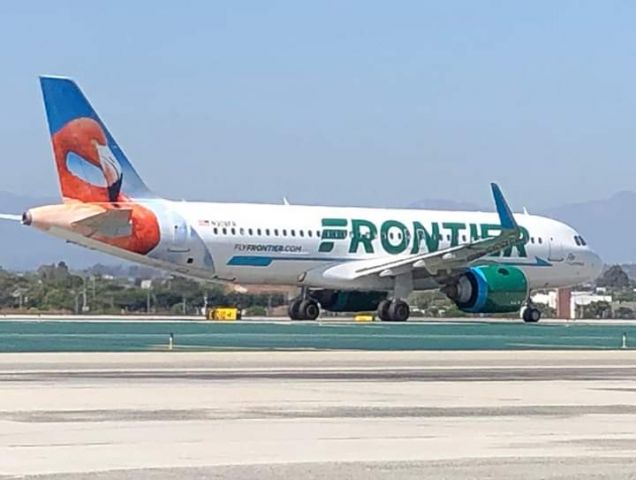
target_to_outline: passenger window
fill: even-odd
[[[285,229],[282,230],[282,235],[285,236],[287,236],[287,230]]]
[[[218,233],[218,228],[216,227],[214,227],[213,232],[216,236]]]
[[[248,234],[251,236],[253,235],[253,231],[250,227],[248,230]]]
[[[301,230],[299,232],[300,237],[304,237],[304,232],[305,231]]]
[[[533,245],[535,242],[535,241],[534,237],[531,237],[530,240]]]
[[[462,235],[462,242],[466,242],[466,235]]]
[[[236,230],[235,228],[231,228],[231,234],[234,235],[236,234]]]
[[[316,231],[316,235],[319,239],[321,236],[321,231],[319,230]]]
[[[310,230],[308,230],[308,236],[311,237],[312,237],[312,231]]]
[[[241,234],[239,235],[244,235],[245,233],[245,232],[244,228],[240,228],[239,233]]]
[[[269,229],[265,229],[265,234],[266,236],[270,236],[270,231]]]
[[[292,229],[290,231],[292,237],[296,236],[295,235],[295,231],[296,230]]]
[[[540,236],[538,239],[538,243],[541,244],[542,244],[542,239]]]
[[[222,230],[223,235],[227,235],[227,228],[224,227]]]

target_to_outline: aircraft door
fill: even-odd
[[[187,252],[190,250],[188,240],[190,232],[188,223],[181,216],[173,214],[171,217],[170,227],[172,236],[170,245],[167,250],[174,252]]]
[[[553,261],[564,261],[564,250],[563,246],[561,242],[558,238],[553,237],[549,237],[549,253],[548,260]]]

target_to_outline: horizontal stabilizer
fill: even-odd
[[[73,227],[86,230],[85,235],[91,237],[96,235],[108,237],[122,237],[131,235],[132,231],[131,218],[131,209],[110,209],[104,212],[100,213],[72,223]]]
[[[0,220],[18,221],[19,223],[22,219],[22,217],[21,215],[9,214],[0,214]]]

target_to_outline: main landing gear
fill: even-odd
[[[304,297],[299,297],[292,300],[288,308],[288,314],[291,320],[315,320],[318,318],[320,311],[320,307],[316,301],[309,297],[303,298]]]
[[[377,309],[378,318],[383,321],[387,321],[402,322],[407,320],[410,314],[410,309],[408,305],[405,301],[397,299],[390,300],[386,299],[380,302]]]
[[[541,315],[541,311],[532,304],[533,303],[528,302],[528,304],[522,308],[520,313],[522,318],[525,323],[536,323],[540,321]]]

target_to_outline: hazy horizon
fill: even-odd
[[[424,198],[441,198],[490,205],[489,181],[499,181],[512,204],[535,209],[605,197],[632,187],[636,163],[629,160],[636,143],[631,116],[636,107],[634,50],[636,5],[628,2],[512,2],[403,2],[398,5],[363,2],[196,2],[147,6],[112,0],[106,8],[98,4],[59,1],[7,3],[0,6],[0,45],[3,61],[0,94],[4,114],[0,119],[5,167],[0,182],[0,190],[56,197],[57,183],[37,79],[40,73],[67,75],[77,80],[148,185],[166,198],[229,201],[280,202],[283,194],[296,203],[397,206]]]

